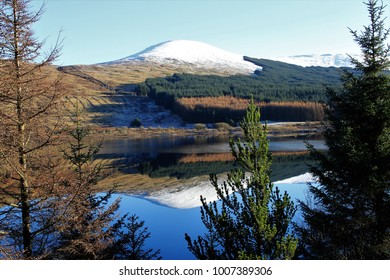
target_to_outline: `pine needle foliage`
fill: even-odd
[[[346,71],[342,79],[344,88],[340,91],[328,89],[329,101],[327,105],[324,137],[329,151],[325,154],[318,151],[309,144],[309,149],[316,164],[312,166],[311,171],[318,179],[319,185],[310,185],[310,191],[312,203],[300,202],[305,223],[298,230],[301,240],[303,257],[313,259],[390,259],[390,136],[390,76],[384,72],[390,65],[389,57],[390,49],[386,42],[390,29],[385,28],[384,14],[386,7],[378,1],[371,0],[366,3],[371,23],[360,33],[351,30],[352,35],[362,50],[362,61],[351,59],[359,73],[357,75]]]
[[[207,202],[206,198],[202,197],[201,218],[207,230],[206,236],[200,236],[194,241],[186,234],[186,238],[189,250],[199,259],[290,259],[294,257],[297,241],[290,233],[290,223],[295,213],[296,209],[288,194],[281,194],[277,187],[274,191],[270,178],[271,156],[269,152],[269,143],[267,139],[267,126],[260,123],[260,112],[252,99],[249,105],[245,116],[240,125],[244,132],[244,139],[231,140],[229,144],[233,156],[240,168],[229,171],[227,180],[220,184],[216,175],[211,175],[210,180],[221,202]]]
[[[69,144],[68,149],[63,150],[64,157],[70,164],[71,174],[68,180],[62,181],[68,194],[63,199],[63,204],[61,209],[63,213],[62,217],[56,225],[58,244],[47,258],[58,259],[84,259],[88,260],[105,259],[128,259],[143,260],[155,258],[160,258],[158,250],[145,248],[145,242],[151,235],[145,226],[145,222],[140,220],[136,215],[129,216],[129,214],[120,215],[120,199],[113,200],[112,195],[115,188],[103,193],[97,193],[96,185],[105,176],[102,171],[103,165],[94,161],[102,146],[102,141],[95,144],[86,144],[89,133],[88,128],[82,124],[78,105],[71,121],[76,125],[69,133],[72,139]]]

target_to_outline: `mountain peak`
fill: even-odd
[[[107,64],[119,64],[137,62],[146,62],[173,65],[190,65],[196,68],[213,69],[229,70],[233,72],[251,74],[260,68],[252,63],[245,61],[242,55],[229,52],[202,42],[186,40],[174,40],[172,41],[168,41],[151,46],[138,53],[129,56],[121,59],[110,62]]]

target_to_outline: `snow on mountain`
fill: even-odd
[[[208,44],[202,42],[187,40],[173,40],[157,44],[149,47],[138,53],[113,61],[102,63],[100,64],[108,64],[147,63],[177,67],[183,67],[186,69],[205,70],[210,69],[231,74],[252,74],[257,70],[261,70],[261,67],[244,60],[243,55],[232,53]],[[352,67],[348,54],[313,54],[311,55],[301,55],[267,58],[269,59],[302,66],[306,67],[310,66],[333,67]],[[355,54],[351,56],[358,58],[360,56]]]
[[[161,43],[150,47],[138,53],[115,61],[107,62],[107,64],[117,64],[137,62],[146,62],[179,66],[181,65],[190,66],[195,68],[212,69],[217,69],[228,70],[239,73],[251,74],[255,71],[262,68],[244,60],[242,55],[232,53],[210,45],[201,42],[185,40],[174,40]]]
[[[313,54],[311,55],[299,55],[283,57],[271,58],[273,60],[279,61],[291,64],[299,65],[305,67],[311,66],[332,67],[353,67],[350,61],[350,57],[345,54]],[[351,56],[358,59],[360,55],[356,55],[356,54]]]

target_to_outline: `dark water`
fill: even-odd
[[[215,137],[207,138],[181,137],[163,137],[143,140],[120,139],[106,140],[98,157],[114,159],[114,166],[123,172],[133,173],[140,172],[153,177],[168,176],[180,178],[189,178],[206,174],[227,172],[234,165],[231,160],[201,161],[215,155],[217,159],[227,157],[230,153],[227,139]],[[186,242],[183,235],[187,233],[193,238],[203,234],[205,230],[200,218],[200,207],[186,208],[173,208],[150,200],[145,196],[134,196],[118,194],[114,197],[122,196],[121,212],[126,213],[135,213],[144,221],[152,234],[146,246],[160,249],[163,259],[193,259],[192,254],[188,251]],[[273,167],[274,181],[287,178],[306,173],[308,169],[307,164],[308,159],[306,155],[300,153],[306,150],[304,139],[288,138],[272,138],[270,142],[270,150],[275,154]],[[277,184],[282,191],[286,190],[294,200],[305,198],[306,184]],[[325,149],[324,142],[318,139],[312,139],[308,141],[319,149]],[[181,196],[177,199],[186,199]]]
[[[191,154],[198,153],[220,153],[229,152],[228,138],[224,137],[209,137],[205,138],[197,137],[155,137],[157,138],[143,139],[106,139],[100,153],[104,155],[131,155],[150,154],[173,153]],[[324,141],[320,139],[292,138],[275,138],[270,138],[270,151],[274,152],[287,151],[302,151],[306,150],[305,141],[309,142],[319,149],[325,149]]]

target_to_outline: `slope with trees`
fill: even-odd
[[[341,70],[337,68],[311,67],[303,67],[275,61],[245,57],[245,59],[262,67],[262,71],[256,71],[256,75],[252,76],[237,75],[228,77],[208,75],[176,74],[165,78],[158,78],[148,79],[136,89],[139,94],[148,95],[160,105],[172,110],[185,120],[191,122],[219,122],[231,119],[238,121],[245,115],[245,109],[236,110],[232,107],[215,108],[210,104],[220,104],[218,98],[225,97],[234,97],[240,99],[248,99],[251,94],[258,102],[262,102],[263,111],[269,120],[285,120],[294,121],[317,120],[322,119],[322,112],[318,115],[316,107],[322,107],[318,104],[326,101],[324,84],[336,87],[340,86],[340,76]],[[298,117],[293,117],[295,109],[284,105],[283,102],[296,102],[297,108],[307,112]],[[182,98],[191,99],[195,105],[191,107],[183,105]],[[213,103],[208,102],[206,106],[199,101],[205,98],[213,99]],[[225,116],[228,110],[230,116]],[[272,111],[267,109],[272,107]]]

